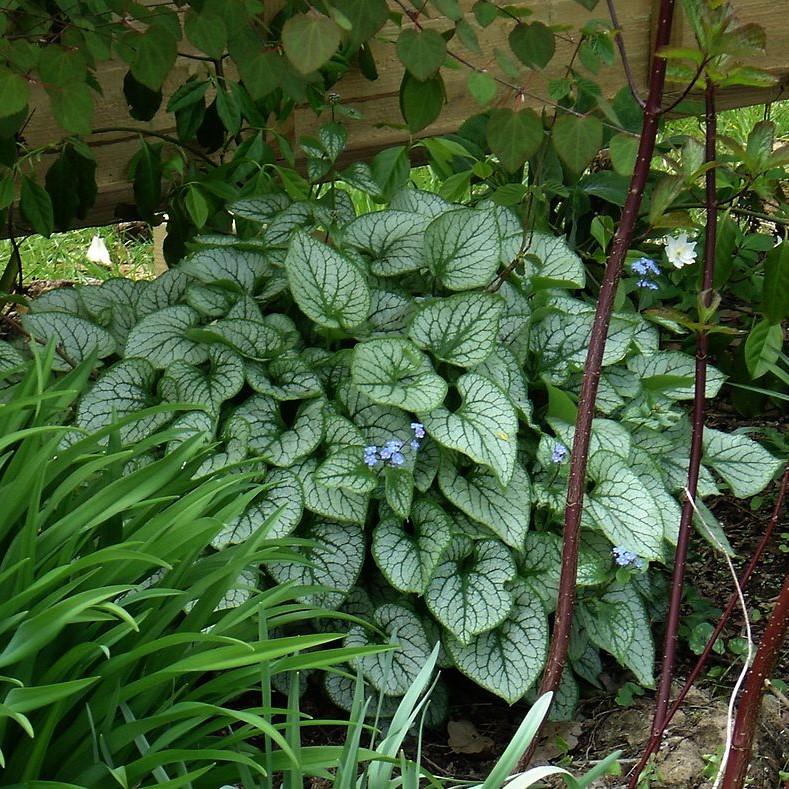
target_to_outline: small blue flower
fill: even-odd
[[[371,468],[377,465],[379,461],[378,452],[378,448],[375,446],[366,446],[363,451],[363,459],[367,466]]]
[[[420,439],[424,438],[426,434],[425,429],[423,424],[418,422],[411,422],[410,426],[414,433],[415,439]]]
[[[396,453],[400,452],[403,446],[403,441],[389,440],[380,451],[380,457],[385,460],[389,459]]]
[[[615,563],[621,567],[633,567],[640,570],[644,568],[645,564],[643,559],[639,558],[637,554],[622,547],[617,546],[612,549]]]
[[[403,454],[399,452],[394,452],[389,460],[389,461],[392,466],[401,466],[405,463],[405,458]]]
[[[568,455],[568,449],[564,445],[560,443],[556,443],[553,448],[551,455],[551,462],[557,464],[561,463],[565,461]]]
[[[658,290],[659,286],[658,283],[655,282],[646,278],[641,278],[636,283],[638,287],[645,289]]]
[[[410,445],[411,449],[416,450],[420,449],[420,441],[415,438],[410,441]]]
[[[634,274],[642,276],[654,275],[655,276],[660,274],[660,269],[654,261],[646,257],[642,257],[631,264],[631,270]]]

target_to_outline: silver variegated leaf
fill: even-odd
[[[506,543],[518,551],[523,550],[525,538],[530,525],[532,500],[530,480],[525,470],[517,462],[508,486],[502,486],[493,472],[486,468],[476,468],[463,476],[453,464],[445,460],[439,468],[439,486],[449,501],[473,519],[478,521],[489,528]]]
[[[413,299],[403,293],[395,292],[378,288],[371,288],[371,307],[368,321],[374,333],[383,334],[397,334],[402,335],[406,333],[410,314],[413,307]]]
[[[650,622],[643,602],[632,585],[613,587],[599,598],[582,602],[579,608],[580,619],[592,641],[633,671],[639,683],[647,687],[654,687],[653,673],[655,657]]]
[[[517,582],[512,589],[513,602],[506,619],[494,629],[478,635],[465,644],[450,636],[447,640],[447,648],[459,670],[478,684],[512,704],[519,700],[536,681],[545,663],[548,649],[548,624],[546,615],[540,603],[525,585]]]
[[[301,356],[288,354],[274,359],[266,366],[255,362],[246,362],[246,377],[249,384],[255,391],[283,401],[308,399],[322,396],[323,388],[319,378],[312,368]]]
[[[466,290],[482,287],[489,283],[499,266],[501,250],[498,228],[490,211],[460,208],[440,215],[430,223],[424,234],[425,250],[425,262],[433,275],[449,290]]]
[[[368,398],[377,404],[394,406],[413,412],[431,411],[442,403],[447,393],[447,384],[434,370],[427,356],[408,340],[391,338],[380,338],[357,344],[354,349],[351,371],[353,384]]]
[[[678,351],[664,351],[645,356],[641,355],[633,356],[627,360],[627,367],[642,380],[642,384],[663,378],[668,381],[675,379],[682,382],[672,388],[661,388],[662,394],[674,400],[693,399],[694,392],[695,361],[693,357]],[[705,397],[711,398],[717,395],[725,379],[724,375],[714,367],[708,365],[705,390]]]
[[[371,272],[378,276],[395,276],[419,269],[423,264],[424,231],[431,219],[418,213],[399,211],[390,209],[362,215],[346,227],[343,236],[343,243],[367,254],[371,259]]]
[[[390,512],[384,513],[372,534],[372,553],[377,565],[395,588],[406,593],[423,594],[442,555],[452,539],[452,524],[448,516],[438,504],[428,500],[419,500],[412,506],[410,518],[405,520]]]
[[[301,521],[303,513],[303,494],[298,479],[289,469],[275,469],[266,475],[265,480],[266,489],[241,515],[230,522],[217,534],[212,542],[214,548],[219,549],[246,541],[273,515],[278,514],[266,533],[268,540],[285,537],[292,533]]]
[[[186,337],[189,330],[196,326],[200,319],[199,312],[186,305],[176,305],[153,312],[141,320],[129,334],[124,351],[124,356],[143,358],[159,369],[165,369],[177,361],[193,364],[199,364],[206,360],[208,355],[207,346]]]
[[[527,424],[532,424],[532,418],[533,408],[528,396],[528,392],[522,369],[512,351],[505,346],[497,344],[493,351],[482,363],[475,367],[472,371],[489,379],[499,386],[501,390],[505,392]]]
[[[159,310],[181,303],[189,286],[194,281],[180,266],[175,269],[170,269],[151,281],[143,281],[135,283],[136,300],[133,305],[138,318],[142,318]]]
[[[315,477],[317,462],[313,459],[307,459],[293,469],[302,485],[304,496],[304,502],[305,508],[323,517],[344,523],[363,524],[366,519],[369,498],[367,494],[324,486]]]
[[[243,356],[253,360],[271,359],[282,353],[286,348],[285,338],[278,330],[261,321],[250,321],[239,318],[234,319],[225,318],[201,328],[191,331],[189,335],[204,344],[220,343],[232,349]]]
[[[419,346],[443,361],[463,367],[472,367],[484,361],[493,351],[496,346],[501,318],[506,303],[497,294],[483,293],[467,293],[434,300],[419,308],[412,321],[408,336]]]
[[[358,446],[346,446],[335,450],[329,456],[317,469],[315,473],[315,480],[322,485],[329,488],[341,488],[352,492],[369,493],[377,486],[377,475],[364,463],[362,448]]]
[[[360,668],[365,678],[380,692],[388,696],[399,696],[405,694],[425,664],[432,650],[420,618],[410,609],[400,605],[386,604],[376,608],[371,621],[387,636],[383,643],[398,647],[393,651],[368,655],[351,660],[354,667]],[[350,629],[343,645],[350,648],[366,646],[376,642],[370,629],[355,625]]]
[[[355,264],[332,248],[303,233],[298,233],[291,242],[285,262],[285,266],[293,297],[304,314],[318,324],[325,327],[349,329],[364,322],[369,314],[371,301],[369,288],[364,274]]]
[[[657,502],[639,478],[631,469],[628,461],[604,450],[600,450],[589,457],[589,474],[596,483],[591,493],[587,494],[584,521],[603,532],[613,544],[633,552],[643,559],[657,560],[663,556],[663,526]]]
[[[442,406],[419,416],[428,433],[442,446],[459,451],[478,463],[490,467],[504,486],[508,484],[514,471],[516,455],[516,435],[518,425],[514,407],[504,392],[493,382],[475,373],[467,373],[458,379],[456,386],[463,403],[454,413]]]
[[[535,231],[528,235],[528,245],[524,253],[537,257],[538,263],[527,257],[527,274],[531,277],[532,285],[577,289],[585,287],[585,269],[579,256],[571,250],[565,238],[551,234]]]
[[[56,354],[53,360],[53,367],[60,370],[67,369],[94,354],[100,359],[106,358],[115,352],[116,344],[112,335],[105,329],[95,323],[71,314],[55,312],[39,312],[23,315],[21,321],[24,330],[32,337],[45,342],[52,340],[56,343]]]
[[[477,635],[492,629],[501,623],[507,616],[512,606],[512,595],[504,585],[515,577],[516,569],[508,548],[496,540],[482,540],[474,542],[464,537],[454,537],[443,558],[435,570],[425,592],[425,601],[432,614],[461,644],[467,644]]]
[[[434,218],[455,208],[455,206],[434,193],[410,187],[406,187],[397,192],[393,197],[389,205],[390,209],[415,213]]]
[[[704,462],[723,478],[737,497],[744,498],[756,495],[765,487],[782,466],[782,461],[772,455],[759,444],[746,436],[738,433],[727,433],[709,428],[705,428],[703,438]]]
[[[225,288],[195,283],[190,285],[185,294],[185,300],[187,304],[195,309],[202,315],[209,318],[218,318],[226,316],[233,303],[232,293]]]
[[[325,402],[322,398],[306,401],[300,406],[292,427],[287,429],[283,424],[274,437],[266,444],[255,436],[251,443],[260,457],[270,464],[281,467],[288,467],[314,452],[323,438],[323,411]]]
[[[285,209],[291,203],[287,195],[281,192],[275,192],[254,197],[239,199],[228,205],[227,210],[234,216],[261,224],[268,224],[277,214]]]
[[[405,518],[409,516],[414,494],[414,478],[410,469],[406,467],[389,467],[384,468],[384,488],[386,501],[390,508],[401,517]]]
[[[361,525],[331,522],[318,522],[305,529],[299,536],[312,542],[312,547],[301,547],[297,549],[306,563],[276,561],[267,563],[266,568],[278,583],[294,582],[299,585],[320,585],[325,587],[326,591],[304,596],[302,600],[308,604],[329,608],[337,608],[355,583],[361,569],[365,555],[365,541]]]
[[[251,292],[257,281],[271,270],[271,265],[266,257],[256,252],[224,247],[200,249],[178,265],[179,270],[207,284],[223,284],[241,292]]]
[[[160,385],[162,393],[167,401],[200,404],[213,414],[217,414],[221,405],[236,396],[240,391],[244,383],[244,366],[242,358],[230,349],[212,345],[209,349],[209,367],[206,371],[184,361],[176,361],[166,369]]]
[[[103,373],[79,401],[75,421],[76,426],[92,432],[107,426],[118,419],[158,404],[154,391],[157,373],[153,366],[145,359],[127,359],[116,364]],[[121,428],[120,435],[123,442],[134,443],[152,434],[172,418],[172,413],[161,413],[146,416]]]

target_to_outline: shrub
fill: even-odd
[[[232,208],[241,235],[199,237],[189,258],[151,283],[112,279],[100,285],[53,291],[36,300],[22,323],[31,336],[58,342],[63,366],[96,353],[106,364],[76,409],[75,425],[93,431],[161,402],[194,402],[195,409],[172,420],[172,426],[214,437],[217,449],[203,468],[216,470],[250,460],[269,489],[212,542],[217,547],[242,546],[274,509],[284,508],[273,535],[295,534],[315,544],[300,548],[305,562],[263,559],[270,579],[329,587],[303,600],[367,617],[399,649],[391,660],[372,655],[354,662],[387,702],[402,694],[439,639],[442,665],[454,667],[511,703],[526,695],[542,671],[560,567],[560,530],[578,387],[594,308],[579,292],[586,284],[585,267],[567,239],[536,230],[526,233],[511,210],[485,201],[468,207],[410,187],[396,193],[386,209],[356,217],[347,192],[333,186],[320,198],[293,201],[280,191],[240,200]],[[657,331],[624,296],[611,322],[594,428],[578,581],[580,600],[571,647],[573,674],[567,671],[555,714],[570,714],[579,693],[574,676],[597,683],[602,649],[631,670],[641,685],[652,686],[654,654],[650,625],[664,607],[662,567],[669,560],[679,518],[677,498],[686,480],[690,426],[682,402],[692,397],[693,357],[660,348]],[[724,488],[743,498],[764,488],[779,462],[746,435],[707,429],[699,494],[706,497]],[[171,417],[151,411],[122,428],[124,439],[144,440]],[[353,685],[329,676],[326,685],[333,700],[350,707]],[[355,647],[375,640],[370,631],[352,626],[346,641]],[[710,369],[706,395],[716,395],[724,376]]]
[[[36,357],[18,382],[5,390],[8,402],[0,407],[0,492],[3,502],[0,532],[0,782],[4,786],[48,785],[98,787],[165,784],[169,786],[222,785],[289,767],[297,761],[284,736],[285,712],[271,706],[270,681],[283,673],[348,660],[348,649],[327,647],[338,636],[322,634],[269,637],[267,632],[320,615],[293,599],[304,591],[290,583],[259,591],[254,566],[290,555],[283,543],[266,540],[267,529],[275,529],[282,516],[280,508],[263,517],[245,542],[213,555],[206,549],[226,522],[244,509],[260,491],[247,474],[199,473],[209,451],[204,436],[185,437],[176,430],[156,431],[151,425],[173,416],[172,406],[158,406],[140,414],[151,429],[137,429],[138,440],[128,440],[129,421],[109,422],[95,432],[64,426],[63,419],[88,381],[91,359],[56,381],[49,376],[50,352]],[[302,768],[311,774],[326,768],[307,748]]]

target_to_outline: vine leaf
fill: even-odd
[[[412,506],[409,521],[405,523],[393,513],[385,513],[372,533],[372,553],[376,563],[391,584],[401,592],[423,594],[444,551],[452,540],[452,524],[448,516],[438,504],[427,500],[419,500]]]
[[[288,18],[282,29],[281,38],[284,51],[288,59],[301,74],[308,74],[323,66],[334,54],[340,43],[341,31],[334,21],[320,14],[299,14]]]
[[[409,337],[422,348],[428,350],[441,360],[464,367],[472,367],[484,361],[494,350],[498,336],[500,322],[505,304],[497,294],[467,293],[436,300],[427,304],[416,313],[409,329]]]
[[[494,628],[506,618],[512,606],[512,594],[505,588],[505,584],[514,578],[516,570],[508,549],[498,540],[481,540],[474,542],[464,537],[454,537],[444,557],[437,567],[425,593],[425,602],[433,615],[461,644],[468,645],[474,636]]]
[[[498,158],[502,166],[509,172],[514,172],[536,153],[542,143],[544,134],[542,122],[537,114],[532,109],[526,109],[516,112],[507,108],[502,108],[491,111],[487,127],[487,140],[491,150]]]
[[[516,464],[508,486],[502,486],[494,474],[486,468],[477,468],[463,477],[450,463],[444,460],[439,468],[439,486],[447,499],[470,517],[488,527],[507,544],[518,551],[522,551],[531,518],[531,487],[529,477],[520,464]]]
[[[432,649],[420,619],[411,609],[395,604],[384,604],[375,609],[371,621],[383,631],[386,637],[383,643],[397,646],[397,650],[369,655],[351,660],[352,664],[361,670],[363,674],[379,692],[389,696],[400,696],[406,693],[427,661]],[[344,645],[351,648],[367,646],[375,643],[371,629],[355,625],[348,632]]]
[[[266,563],[267,570],[278,583],[292,582],[298,585],[317,585],[325,587],[326,591],[317,592],[303,596],[302,601],[319,607],[338,608],[356,581],[361,570],[365,554],[365,542],[361,526],[328,522],[318,522],[307,528],[300,536],[312,542],[311,547],[300,547],[298,551],[305,563],[277,561]]]
[[[323,327],[348,329],[358,325],[367,318],[370,308],[370,292],[364,275],[350,260],[326,245],[299,231],[292,240],[285,261],[285,266],[292,294],[302,312]]]
[[[549,635],[546,615],[539,601],[524,584],[518,582],[512,590],[513,604],[505,620],[494,629],[476,636],[465,645],[453,637],[447,639],[446,645],[459,670],[478,684],[512,704],[519,700],[536,681],[544,665],[547,656]]]
[[[442,404],[447,392],[447,385],[443,378],[436,374],[427,356],[408,340],[383,338],[357,344],[354,350],[351,371],[353,383],[360,391],[374,402],[383,405],[390,405],[414,412],[430,411]]]
[[[445,38],[435,30],[428,29],[420,31],[413,28],[406,28],[401,32],[396,45],[396,51],[400,60],[408,71],[419,81],[425,81],[436,75],[439,69],[443,64],[446,57],[447,47]]]
[[[593,160],[603,143],[603,125],[599,119],[591,116],[579,117],[573,115],[564,114],[557,119],[552,130],[551,140],[555,149],[563,163],[576,175],[580,175]]]
[[[442,406],[421,415],[421,419],[432,438],[445,447],[459,451],[475,461],[492,469],[502,485],[508,485],[515,469],[517,420],[514,408],[506,395],[491,381],[475,373],[467,373],[457,380],[456,386],[463,402],[460,408],[454,413]]]

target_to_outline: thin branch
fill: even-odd
[[[722,784],[723,789],[741,789],[744,784],[752,750],[765,682],[772,675],[781,647],[789,629],[789,573],[785,578],[775,606],[766,625],[762,638],[752,665],[747,675],[737,711],[732,739],[732,747]]]
[[[652,731],[653,738],[665,729],[674,671],[687,557],[702,457],[707,375],[708,333],[700,331],[697,338],[691,444],[685,499],[683,503],[673,567],[669,608],[667,620],[660,680],[657,693]],[[706,226],[702,288],[702,298],[705,308],[711,305],[717,234],[717,203],[715,177],[716,169],[713,165],[705,172],[706,210]],[[712,163],[716,158],[717,124],[714,85],[708,80],[705,93],[706,105],[705,162]],[[638,767],[630,777],[629,789],[635,789],[640,776]]]
[[[614,38],[619,51],[623,67],[630,91],[634,99],[642,108],[645,107],[645,101],[641,96],[633,74],[630,62],[627,55],[621,27],[618,19],[614,0],[607,0],[607,4],[610,18],[614,29]]]
[[[580,530],[591,432],[605,346],[618,283],[640,209],[656,141],[666,72],[666,60],[655,53],[651,63],[649,88],[636,162],[619,225],[612,243],[600,291],[590,338],[579,399],[566,500],[561,572],[556,612],[550,648],[540,692],[555,691],[558,687],[566,664],[574,609]],[[661,0],[654,51],[667,44],[671,33],[675,0]],[[532,755],[528,750],[518,763],[517,771],[524,771]]]
[[[164,133],[137,127],[116,126],[114,127],[104,127],[91,130],[91,135],[95,135],[115,133],[131,133],[138,134],[149,137],[153,137],[169,143],[189,152],[194,156],[213,166],[217,163],[204,153],[182,142],[175,137]]]
[[[660,731],[652,734],[634,770],[639,772],[643,770],[652,754],[658,749],[665,729],[682,705],[687,695],[704,669],[718,639],[723,631],[738,603],[738,593],[733,591],[718,621],[694,667],[668,712]],[[779,522],[783,509],[783,505],[789,483],[789,465],[786,465],[774,507],[767,527],[749,561],[738,580],[738,586],[743,589],[747,588],[749,581],[766,549]]]
[[[698,67],[692,79],[677,98],[661,110],[661,114],[666,114],[670,112],[685,100],[696,85],[704,70],[709,61],[709,58],[704,58]]]

